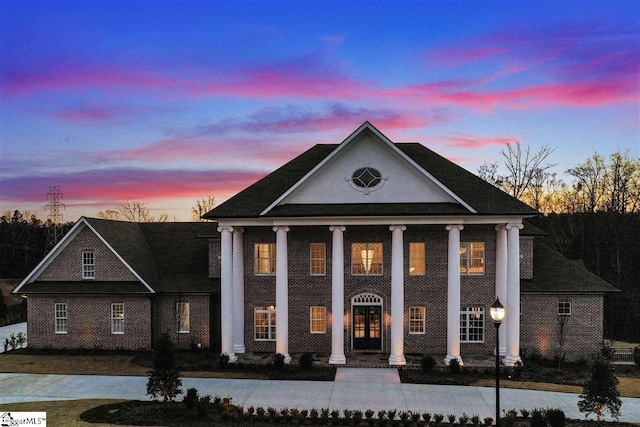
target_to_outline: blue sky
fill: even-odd
[[[143,201],[155,211],[183,221],[190,218],[190,208],[197,198],[215,196],[219,203],[316,143],[337,143],[367,119],[394,141],[418,141],[474,172],[482,162],[500,160],[499,150],[516,140],[536,149],[546,144],[556,148],[550,160],[559,174],[597,151],[604,155],[620,149],[640,157],[640,3],[636,1],[587,2],[583,1],[526,2],[522,1],[324,2],[299,1],[253,2],[183,2],[5,1],[0,4],[0,210],[30,209],[45,219],[43,209],[49,185],[61,185],[67,207],[64,220],[74,220],[80,215],[92,216],[125,200]]]

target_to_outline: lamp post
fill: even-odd
[[[506,311],[503,305],[500,302],[498,297],[496,300],[490,307],[490,315],[496,329],[496,345],[495,356],[496,378],[496,426],[500,427],[500,372],[499,367],[499,328],[506,315]]]

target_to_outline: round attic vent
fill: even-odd
[[[381,183],[382,175],[379,170],[371,167],[364,167],[356,170],[352,175],[352,180],[353,184],[357,186],[365,189],[369,189],[374,187]]]

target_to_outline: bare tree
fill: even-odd
[[[478,176],[489,183],[499,188],[500,188],[502,183],[502,179],[498,172],[499,165],[497,161],[490,163],[485,162],[478,168]]]
[[[196,204],[192,208],[192,219],[198,223],[206,220],[202,218],[202,214],[203,215],[214,208],[216,204],[214,197],[208,196],[207,200],[203,198],[196,200]]]
[[[132,222],[166,222],[168,218],[168,214],[162,214],[157,218],[150,214],[150,210],[143,202],[131,201],[124,201],[118,206],[117,210],[107,210],[99,212],[98,215],[100,218],[116,220],[122,220]]]
[[[581,211],[594,212],[597,210],[604,192],[604,184],[603,180],[606,170],[604,158],[595,151],[593,155],[583,163],[578,165],[574,168],[565,171],[576,179],[573,185],[576,197],[582,201],[583,206]]]
[[[610,163],[607,166],[604,176],[605,210],[622,214],[636,211],[640,206],[640,196],[639,192],[640,188],[640,159],[634,159],[629,156],[628,152],[622,153],[618,151],[609,156]]]
[[[507,174],[503,178],[502,189],[514,197],[523,200],[526,193],[531,190],[532,184],[537,175],[543,176],[548,170],[557,164],[543,164],[548,157],[555,149],[545,144],[536,152],[532,154],[530,146],[523,147],[519,141],[514,144],[507,144],[507,150],[501,150],[501,155],[504,157]]]

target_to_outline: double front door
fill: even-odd
[[[381,311],[381,306],[353,306],[353,343],[354,349],[361,349],[382,350],[381,332],[382,330]]]

